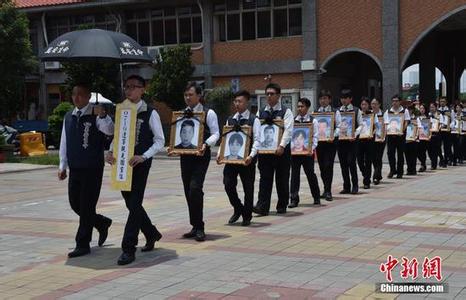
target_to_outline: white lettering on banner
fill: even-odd
[[[120,120],[120,134],[118,143],[117,164],[117,181],[126,181],[128,161],[129,161],[129,149],[128,145],[130,132],[129,133],[131,121],[131,110],[126,109],[121,111]]]
[[[89,132],[90,128],[92,125],[93,124],[89,122],[85,122],[84,124],[83,139],[83,143],[82,145],[84,149],[87,149],[89,145]]]
[[[60,41],[56,46],[49,47],[45,52],[47,54],[53,53],[55,54],[59,53],[58,54],[64,53],[70,50],[69,45],[68,47],[69,41],[67,40],[62,40],[64,41]]]
[[[119,47],[121,54],[125,55],[140,56],[141,56],[145,53],[140,49],[135,49],[131,43],[127,42],[122,42],[121,45],[121,47]]]

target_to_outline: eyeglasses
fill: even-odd
[[[138,88],[143,88],[143,86],[133,85],[125,85],[124,88],[126,90],[132,90]]]
[[[265,94],[267,95],[265,96],[272,96],[277,95],[277,93],[269,92]]]

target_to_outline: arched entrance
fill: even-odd
[[[419,64],[414,64],[404,69],[402,73],[402,93],[401,95],[403,99],[410,99],[419,98],[425,103],[432,102],[436,98],[442,96],[446,96],[447,86],[444,73],[439,69],[435,66],[435,96],[433,99],[421,98],[419,96],[420,92],[419,87]]]
[[[358,106],[362,96],[375,97],[381,99],[382,93],[382,80],[381,65],[377,58],[368,52],[360,49],[343,49],[331,55],[323,62],[321,67],[322,73],[320,84],[321,88],[331,90],[333,97],[333,105],[337,107],[341,105],[339,98],[340,91],[345,88],[350,88],[353,92],[353,104]]]
[[[414,64],[419,64],[419,94],[422,101],[428,102],[436,99],[438,87],[435,80],[436,67],[441,70],[445,77],[446,81],[446,94],[449,104],[460,98],[460,81],[463,71],[466,67],[466,5],[445,15],[434,23],[417,38],[405,56],[402,62],[402,70]]]

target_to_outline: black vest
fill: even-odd
[[[275,110],[272,112],[268,110],[265,110],[265,108],[261,109],[259,114],[259,118],[262,119],[272,118],[273,119],[281,118],[283,120],[285,116],[287,108],[282,106],[281,110]]]
[[[309,115],[309,119],[310,117],[309,121],[305,121],[301,122],[300,118],[302,117],[298,116],[299,118],[297,121],[295,118],[294,123],[300,123],[298,124],[303,123],[313,123],[314,117],[311,115]]]
[[[210,108],[206,108],[204,104],[203,107],[203,111],[205,112],[204,125],[203,142],[204,143],[210,137],[211,133],[210,129],[207,123],[207,117],[209,109]]]
[[[78,117],[69,112],[64,117],[66,136],[66,152],[68,164],[71,169],[75,168],[79,169],[88,168],[99,168],[104,166],[105,135],[96,128],[96,115],[86,114],[81,116],[78,123]]]
[[[153,144],[153,139],[154,135],[150,127],[149,121],[153,110],[155,110],[151,107],[147,106],[147,110],[138,113],[136,123],[136,137],[134,155],[141,155],[145,153]],[[152,163],[152,156],[143,163],[150,167]]]
[[[234,118],[233,119],[234,115],[230,116],[227,120],[227,125],[233,126],[238,124],[239,125],[241,126],[246,125],[250,126],[251,130],[250,131],[250,138],[251,144],[250,142],[249,147],[246,152],[248,156],[251,151],[251,149],[254,142],[254,131],[253,133],[254,127],[254,122],[256,118],[256,116],[251,113],[250,112],[248,120],[243,118],[239,121],[239,124],[237,119]]]

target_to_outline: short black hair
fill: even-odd
[[[75,84],[74,83],[74,87],[79,87],[84,89],[89,93],[87,94],[91,94],[91,85],[89,83],[85,82],[79,82]]]
[[[244,97],[245,99],[249,101],[250,100],[250,96],[251,96],[249,92],[246,90],[241,90],[239,91],[234,94],[234,98],[240,97]]]
[[[235,141],[242,146],[244,142],[244,140],[242,136],[238,133],[234,133],[230,138],[228,142],[229,145],[232,145]]]
[[[182,122],[180,130],[181,131],[184,127],[189,126],[193,127],[194,129],[195,125],[194,122],[191,120],[186,120]]]
[[[327,97],[331,98],[330,99],[332,98],[332,94],[331,94],[330,90],[326,89],[322,89],[319,94],[318,98]]]
[[[188,82],[187,86],[186,86],[184,91],[186,92],[187,91],[192,88],[194,88],[197,95],[202,95],[202,89],[200,85],[193,81],[189,82]]]
[[[381,102],[379,98],[375,97],[370,101],[374,101],[374,99],[377,103],[381,104]]]
[[[128,76],[125,80],[125,84],[128,80],[135,80],[139,82],[144,88],[146,84],[146,83],[145,79],[142,77],[138,75],[134,75],[136,74]]]
[[[369,104],[370,106],[370,99],[368,97],[364,96],[362,96],[360,102],[360,103],[365,102]]]
[[[275,90],[277,94],[281,94],[281,88],[278,84],[274,83],[269,83],[265,88],[265,90],[269,89],[273,89]]]
[[[342,89],[340,94],[340,98],[351,98],[353,97],[351,89]]]
[[[265,133],[265,130],[272,129],[270,130],[275,131],[275,129],[273,125],[269,125],[265,127],[264,130]]]
[[[396,94],[392,96],[391,99],[393,101],[395,99],[401,100],[398,94]]]
[[[294,130],[292,137],[292,139],[294,139],[298,137],[300,135],[302,135],[304,139],[305,137],[306,139],[306,134],[304,130],[300,129],[299,129],[295,131]]]
[[[325,123],[328,127],[329,125],[329,121],[327,119],[323,118],[319,118],[318,121],[318,123]]]
[[[311,103],[309,99],[307,98],[301,98],[297,101],[303,103],[308,109],[311,105]]]

